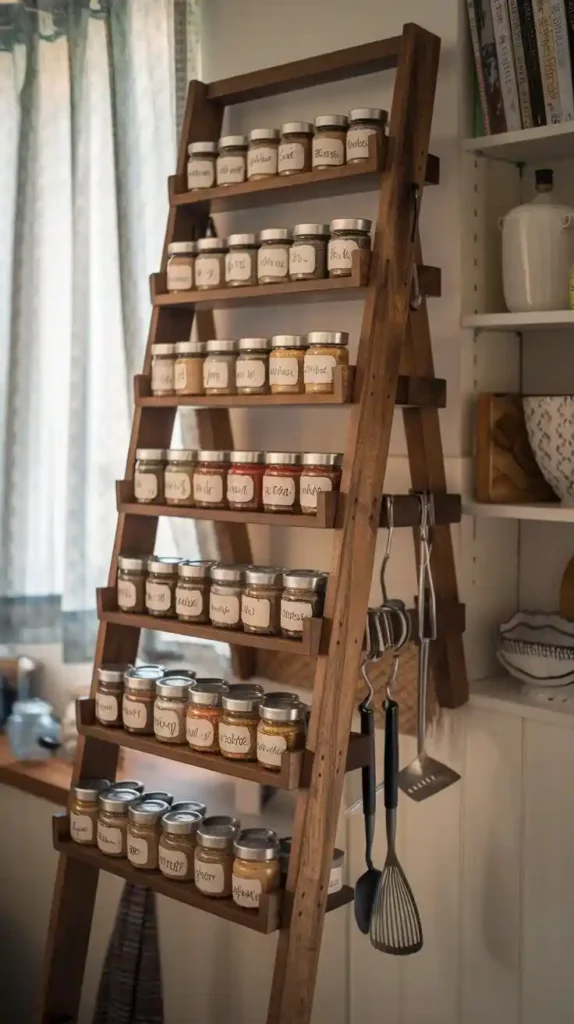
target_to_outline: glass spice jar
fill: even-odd
[[[156,697],[154,707],[154,735],[159,741],[174,744],[183,744],[186,740],[186,715],[190,688],[194,688],[195,682],[184,676],[173,676],[168,678],[164,678],[156,683]]]
[[[259,710],[260,719],[257,734],[257,761],[270,770],[280,770],[283,752],[303,749],[305,739],[305,716],[308,708],[298,698],[277,700],[273,694],[267,694],[261,704]]]
[[[161,873],[167,878],[190,882],[194,880],[194,858],[196,846],[196,833],[203,819],[202,815],[191,807],[184,807],[182,803],[172,807],[161,819],[161,834],[158,847],[158,862]]]
[[[263,481],[263,507],[266,512],[272,512],[295,513],[299,511],[298,487],[301,470],[301,458],[300,453],[286,452],[271,452],[266,454],[266,466]]]
[[[110,786],[110,791],[120,791],[124,790],[131,791],[139,795],[144,794],[145,787],[143,783],[137,780],[128,780],[113,781]]]
[[[255,285],[257,281],[257,257],[259,245],[255,234],[247,233],[231,234],[228,238],[228,252],[225,258],[225,284],[232,287],[248,285]]]
[[[259,247],[257,259],[257,280],[259,284],[273,283],[289,279],[289,252],[292,239],[292,230],[287,228],[271,228],[262,230],[259,234]]]
[[[283,583],[284,589],[281,601],[281,634],[286,637],[301,639],[304,631],[304,619],[322,616],[328,574],[305,569],[288,571],[283,575]]]
[[[348,344],[350,336],[345,332],[311,332],[307,337],[308,347],[304,359],[304,384],[306,393],[334,393],[334,369],[337,365],[348,366],[349,362]]]
[[[236,390],[238,394],[263,394],[269,391],[268,377],[269,363],[269,352],[271,345],[270,338],[240,338],[238,342],[238,352],[235,371],[236,377]]]
[[[145,612],[145,590],[147,570],[147,558],[138,556],[120,555],[118,559],[117,584],[117,605],[121,611],[140,614]]]
[[[291,393],[304,393],[304,365],[305,353],[308,346],[307,336],[301,335],[278,335],[271,338],[271,351],[269,359],[269,376],[270,390],[272,394]]]
[[[177,450],[173,449],[166,452],[166,466],[164,476],[165,505],[192,507],[193,503],[193,475],[197,462],[197,451],[189,450]]]
[[[171,557],[151,556],[148,561],[148,575],[146,581],[145,603],[147,613],[156,617],[166,617],[171,618],[175,617],[175,590],[177,583],[179,558]]]
[[[178,578],[175,596],[175,609],[177,618],[182,621],[198,624],[209,624],[210,569],[215,563],[210,560],[182,560],[178,566]]]
[[[99,796],[108,789],[110,784],[107,779],[83,779],[72,786],[70,793],[69,818],[70,837],[74,842],[85,845],[96,846],[97,825],[99,813]]]
[[[209,340],[206,346],[207,352],[203,369],[203,383],[206,395],[229,395],[235,393],[235,370],[238,346],[237,340]]]
[[[206,811],[206,805],[198,801],[188,800],[184,800],[180,801],[174,801],[171,808],[173,810],[190,810],[199,814],[202,819],[205,815]]]
[[[136,459],[134,477],[134,498],[137,503],[162,503],[164,495],[164,474],[166,453],[164,449],[142,449],[136,449]]]
[[[218,186],[225,186],[244,182],[246,178],[246,162],[248,146],[247,135],[230,135],[219,138],[219,153],[216,163],[216,178]]]
[[[329,277],[351,276],[353,264],[353,254],[356,250],[361,249],[369,251],[371,247],[370,231],[372,223],[369,219],[359,218],[352,218],[348,219],[339,219],[331,221],[331,238],[328,248],[327,264]]]
[[[197,844],[195,852],[195,863],[194,878],[197,889],[206,895],[213,897],[230,897],[232,892],[233,843],[240,830],[239,820],[222,814],[205,818],[197,830]]]
[[[103,792],[99,798],[99,810],[97,828],[97,847],[104,855],[119,857],[126,857],[127,851],[128,810],[131,805],[140,799],[139,794],[128,790],[116,790]]]
[[[241,595],[243,587],[245,566],[220,563],[211,567],[210,614],[210,620],[213,626],[229,629],[241,629],[240,607]]]
[[[383,139],[387,116],[387,112],[379,108],[355,108],[349,112],[349,125],[346,140],[346,163],[354,163],[369,160],[369,144],[368,140],[370,136],[376,136],[379,142]]]
[[[160,830],[160,823],[162,816],[168,812],[170,806],[168,802],[154,798],[148,794],[131,805],[128,809],[127,852],[127,859],[133,865],[144,870],[156,870],[158,866],[158,849]]]
[[[257,732],[259,717],[258,709],[264,694],[263,688],[255,684],[234,684],[229,687],[229,692],[222,695],[223,713],[218,728],[220,752],[223,756],[231,759],[249,761],[256,760]]]
[[[242,595],[241,604],[241,620],[245,631],[249,633],[275,635],[279,633],[280,625],[280,610],[282,591],[282,578],[284,570],[280,568],[255,566],[246,568],[245,577],[245,588]]]
[[[296,224],[293,230],[293,241],[289,253],[289,276],[292,281],[302,280],[321,279],[327,277],[327,245],[330,235],[328,224]]]
[[[278,154],[278,175],[290,175],[311,170],[313,126],[310,122],[286,122],[281,127],[281,136]]]
[[[312,165],[314,170],[325,169],[334,166],[341,166],[345,164],[346,146],[346,137],[348,125],[347,115],[335,114],[317,116],[314,121],[314,136],[312,148]]]
[[[194,470],[193,483],[193,494],[195,506],[202,508],[226,508],[226,481],[230,456],[230,451],[198,451],[198,461]]]
[[[280,885],[281,876],[278,839],[274,832],[268,837],[258,834],[258,830],[246,829],[241,832],[234,843],[234,859],[232,871],[232,891],[233,901],[239,906],[255,910],[259,907],[261,894],[277,890]]]
[[[192,290],[194,281],[195,242],[190,241],[168,243],[168,257],[166,271],[166,286],[168,292],[178,292]]]
[[[231,451],[230,456],[230,464],[227,475],[227,503],[230,509],[247,510],[260,510],[262,503],[262,491],[263,477],[265,470],[265,453],[257,451]]]
[[[122,705],[122,718],[123,726],[126,731],[143,735],[153,735],[153,711],[156,693],[156,683],[163,677],[164,671],[161,666],[145,665],[128,669],[124,676],[124,691]]]
[[[124,686],[124,674],[131,666],[127,664],[105,664],[98,667],[95,700],[95,717],[101,725],[112,727],[121,727],[122,723],[121,704]]]
[[[224,281],[225,271],[225,255],[227,251],[227,243],[225,239],[209,237],[196,241],[196,256],[194,269],[195,275],[195,286],[197,290],[207,290],[220,287]]]
[[[304,453],[301,458],[302,463],[299,492],[301,512],[307,515],[317,515],[318,492],[339,492],[343,455],[335,453]]]
[[[156,343],[151,345],[151,380],[150,384],[152,394],[156,396],[165,396],[174,394],[175,343]]]
[[[215,167],[218,150],[218,143],[210,141],[201,141],[188,144],[187,182],[189,191],[210,188],[215,185]]]
[[[247,156],[247,180],[259,180],[277,175],[278,167],[278,150],[280,134],[278,129],[258,128],[249,132],[249,144]]]
[[[175,342],[174,390],[176,395],[204,395],[203,376],[203,367],[207,348],[205,342],[187,341]]]
[[[187,742],[192,749],[207,753],[220,753],[218,732],[219,724],[223,713],[222,702],[222,696],[230,691],[228,683],[222,679],[207,679],[197,679],[194,687],[189,689],[189,702],[187,710],[186,733]]]

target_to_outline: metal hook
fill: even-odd
[[[415,257],[413,261],[412,280],[412,294],[409,305],[411,310],[415,311],[419,310],[422,304],[424,297],[420,289],[418,273],[418,269]],[[411,187],[411,191],[413,202],[413,223],[411,237],[411,242],[414,244],[416,240],[419,223],[420,211],[420,188],[415,182]]]

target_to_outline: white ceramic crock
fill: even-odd
[[[510,312],[532,312],[565,309],[569,308],[569,282],[574,252],[574,209],[564,204],[553,202],[551,191],[539,193],[533,201],[514,208],[500,221],[502,237],[503,289],[506,304]]]

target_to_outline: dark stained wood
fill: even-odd
[[[415,494],[407,495],[393,495],[393,525],[397,527],[413,527],[420,524],[420,502]],[[462,504],[460,494],[436,494],[434,499],[435,521],[440,524],[452,524],[461,522],[462,512]],[[380,526],[385,528],[389,525],[388,521],[385,494],[381,509]]]

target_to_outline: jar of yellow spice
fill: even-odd
[[[169,449],[166,454],[166,466],[164,474],[164,491],[166,505],[183,506],[193,506],[194,502],[193,495],[193,475],[197,462],[198,452],[193,450],[184,450]]]
[[[260,686],[255,684],[236,684],[230,686],[228,693],[222,694],[223,712],[218,731],[220,751],[224,757],[237,760],[256,760],[257,740],[257,731],[259,720],[259,706],[265,690]]]
[[[160,799],[154,799],[147,795],[131,805],[128,809],[127,858],[131,864],[144,870],[156,870],[158,866],[158,849],[160,830],[160,823],[162,816],[168,812],[170,806],[168,802]]]
[[[290,698],[267,693],[259,708],[260,721],[257,732],[257,759],[260,764],[272,770],[280,771],[283,752],[303,749],[305,738],[305,718],[307,707],[294,694]]]
[[[139,794],[129,790],[116,790],[102,793],[99,798],[99,812],[97,828],[97,847],[104,855],[119,857],[125,857],[127,853],[128,810],[130,806],[140,799]]]
[[[259,907],[261,895],[279,889],[281,874],[278,837],[269,829],[267,836],[259,829],[244,829],[234,842],[234,859],[232,871],[232,893],[234,902],[239,906],[255,910]]]
[[[222,898],[232,896],[233,842],[239,833],[240,825],[238,819],[222,815],[206,817],[197,830],[197,845],[195,853],[195,883],[198,890],[208,896]]]
[[[161,835],[158,848],[158,862],[161,873],[168,878],[183,881],[193,881],[194,875],[194,858],[196,846],[196,833],[203,819],[202,813],[190,807],[184,807],[182,802],[163,815],[161,822]]]
[[[86,779],[78,781],[72,788],[70,796],[70,810],[69,817],[70,837],[74,842],[85,845],[95,846],[99,811],[99,798],[102,792],[106,791],[110,785],[109,781],[105,779]]]
[[[278,335],[271,338],[271,351],[269,359],[269,380],[271,394],[292,393],[304,393],[304,364],[305,354],[308,347],[307,335]]]
[[[210,678],[196,680],[195,685],[189,689],[189,704],[187,709],[186,732],[187,742],[192,749],[207,753],[220,753],[218,731],[220,722],[223,714],[222,697],[229,692],[229,685],[224,679]]]
[[[303,373],[305,393],[334,393],[334,374],[336,366],[348,366],[349,362],[348,345],[350,336],[345,332],[312,332],[306,336],[308,347],[305,352]]]

